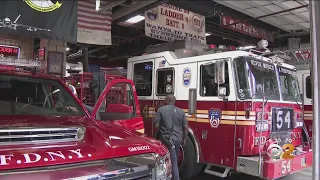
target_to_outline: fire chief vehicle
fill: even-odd
[[[40,61],[0,59],[0,127],[0,180],[15,180],[19,179],[30,180],[40,179],[45,180],[54,180],[67,179],[71,180],[96,179],[150,179],[165,180],[171,178],[171,165],[170,158],[167,148],[158,141],[148,137],[144,134],[124,128],[124,126],[140,126],[142,119],[139,120],[140,114],[135,87],[130,80],[120,79],[110,81],[103,90],[94,107],[85,106],[75,97],[64,83],[54,76],[38,72],[33,66],[42,66]],[[114,89],[123,93],[121,103],[113,103],[106,100],[106,96]],[[28,65],[33,67],[26,71]]]
[[[300,94],[295,67],[284,62],[288,57],[279,52],[270,52],[267,48],[268,42],[262,39],[255,48],[242,47],[242,51],[231,46],[228,50],[225,46],[202,45],[184,41],[178,41],[149,48],[144,55],[130,58],[128,62],[128,70],[127,77],[134,80],[144,121],[146,134],[157,137],[157,132],[154,128],[153,119],[158,108],[163,105],[165,96],[169,94],[175,95],[177,100],[176,105],[184,110],[189,124],[189,132],[186,147],[181,147],[179,158],[181,177],[186,178],[196,175],[205,166],[206,173],[222,177],[226,177],[231,171],[235,171],[268,179],[276,179],[303,169],[312,165],[312,153],[303,126]],[[271,148],[276,144],[288,146],[290,149],[279,150],[290,154],[290,158],[269,158],[275,152],[280,152]]]

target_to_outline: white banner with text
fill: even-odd
[[[193,42],[206,44],[205,18],[204,16],[197,14],[181,8],[166,4],[162,4],[157,7],[145,12],[145,35],[152,38],[161,40],[165,41],[184,40],[192,41]]]

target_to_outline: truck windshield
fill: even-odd
[[[16,76],[0,74],[0,115],[62,115],[81,116],[85,115],[83,111],[75,100],[69,92],[58,81],[47,79],[36,78],[21,76]]]
[[[255,99],[260,99],[264,96],[270,100],[280,100],[280,95],[278,85],[276,70],[275,66],[271,63],[266,62],[252,57],[239,57],[234,59],[238,81],[238,94],[240,99],[251,99],[251,97]]]
[[[281,90],[282,98],[284,101],[288,101],[301,102],[300,91],[299,92],[298,80],[296,75],[296,71],[294,70],[282,67],[278,67]]]

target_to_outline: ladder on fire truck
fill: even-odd
[[[312,62],[311,51],[310,49],[290,49],[292,50],[287,50],[283,51],[285,54],[291,58],[290,61],[286,62],[287,63],[292,65],[296,67],[298,71],[299,70],[310,70]],[[310,137],[308,133],[305,123],[303,125],[303,135],[305,135],[305,142],[308,142],[310,145]],[[303,119],[304,117],[304,88],[302,88],[302,103]]]

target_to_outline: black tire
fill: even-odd
[[[196,151],[195,147],[193,143],[189,137],[187,137],[186,141],[186,145],[183,147],[184,157],[183,161],[180,166],[179,168],[180,172],[180,178],[183,180],[189,179],[195,176],[202,170],[203,166],[203,165],[196,162]]]

